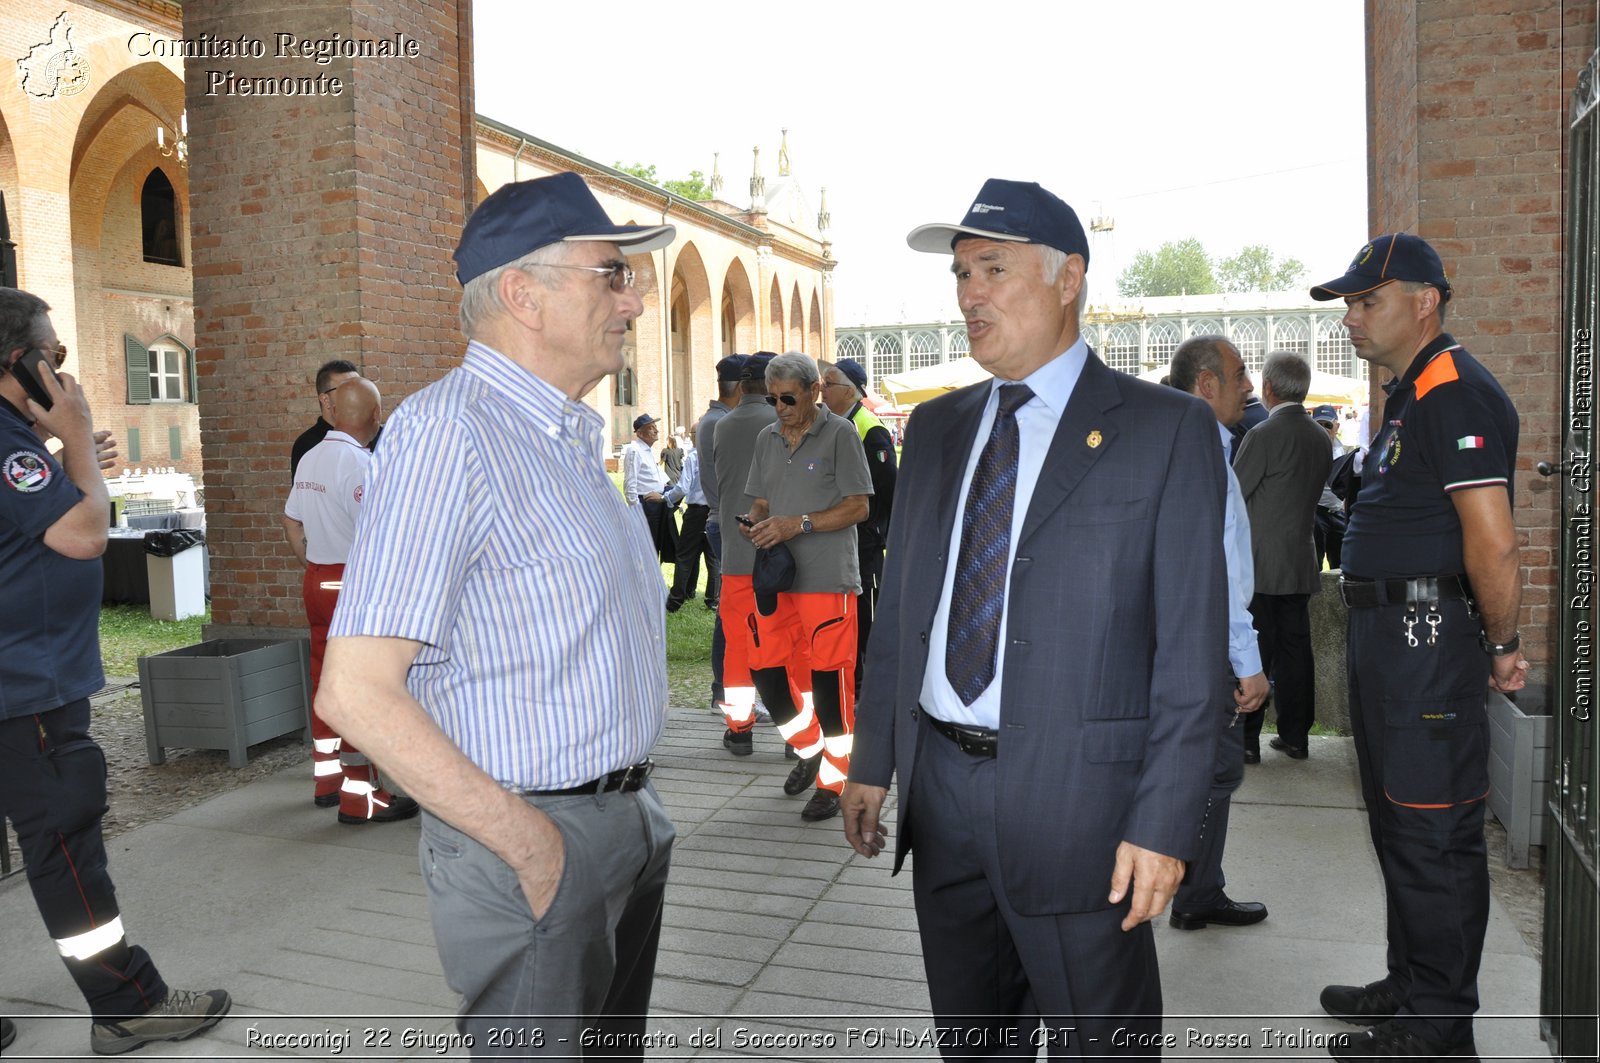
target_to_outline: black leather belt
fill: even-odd
[[[599,779],[572,787],[546,790],[524,789],[516,791],[520,796],[547,796],[590,795],[610,791],[632,792],[641,789],[653,770],[653,760],[647,758],[642,762],[614,771]]]
[[[1447,600],[1470,600],[1472,596],[1469,584],[1465,576],[1445,575],[1434,577],[1398,578],[1370,580],[1341,576],[1340,591],[1344,603],[1350,608],[1365,608],[1389,605],[1426,604]]]
[[[997,756],[998,734],[995,730],[983,728],[974,728],[955,725],[931,716],[924,711],[923,715],[934,730],[954,742],[963,752],[975,757],[992,758]]]

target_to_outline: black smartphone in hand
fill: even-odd
[[[736,517],[737,522],[747,528],[752,528],[755,526],[755,522],[745,515],[740,515]]]
[[[52,408],[53,402],[43,383],[43,378],[47,374],[53,378],[55,373],[47,352],[33,350],[28,352],[11,364],[10,371],[22,385],[30,397],[46,410]]]

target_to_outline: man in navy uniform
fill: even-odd
[[[1364,986],[1330,985],[1321,992],[1322,1007],[1337,1018],[1374,1028],[1330,1051],[1343,1060],[1473,1056],[1472,1018],[1478,1006],[1477,976],[1490,906],[1483,822],[1489,782],[1486,692],[1520,690],[1527,670],[1517,630],[1523,576],[1511,507],[1518,435],[1518,413],[1494,377],[1441,327],[1452,291],[1436,251],[1415,235],[1400,233],[1377,237],[1360,250],[1344,275],[1310,290],[1316,300],[1345,299],[1347,328],[1357,356],[1392,373],[1380,428],[1370,449],[1343,545],[1341,591],[1349,609],[1350,713],[1369,825],[1386,891],[1388,956],[1385,976]]]

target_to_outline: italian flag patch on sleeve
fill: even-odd
[[[1484,438],[1481,436],[1462,436],[1456,442],[1458,450],[1481,449],[1484,447]]]

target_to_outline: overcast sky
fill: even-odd
[[[477,110],[596,161],[655,164],[661,179],[711,171],[713,152],[720,152],[726,200],[746,207],[753,145],[771,182],[783,127],[794,169],[815,207],[824,186],[832,218],[837,326],[957,317],[947,259],[909,251],[904,235],[918,223],[958,221],[987,176],[1038,181],[1073,205],[1083,219],[1111,217],[1116,229],[1092,245],[1091,301],[1114,295],[1116,274],[1141,250],[1193,235],[1217,258],[1257,242],[1304,261],[1314,280],[1339,274],[1366,237],[1363,15],[1361,0],[1331,0],[1318,4],[1264,0],[1082,2],[994,0],[964,5],[824,0],[803,4],[756,4],[711,0],[669,6],[632,0],[593,4],[474,0]]]

